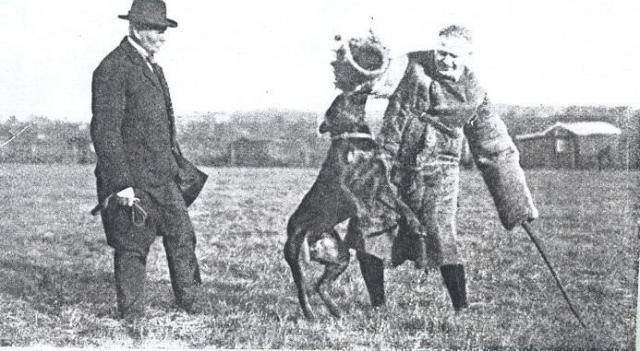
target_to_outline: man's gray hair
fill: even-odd
[[[470,44],[472,41],[472,35],[470,30],[463,26],[454,24],[448,26],[444,28],[439,32],[439,36],[448,37],[458,37],[466,39]]]

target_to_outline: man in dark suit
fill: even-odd
[[[144,313],[144,283],[147,255],[156,235],[162,236],[168,262],[172,286],[178,306],[191,313],[199,311],[198,287],[201,283],[195,249],[196,239],[183,194],[178,184],[180,171],[179,160],[183,160],[176,141],[174,117],[168,88],[162,69],[154,61],[154,57],[164,42],[166,27],[176,27],[178,23],[166,17],[166,4],[160,0],[134,0],[129,14],[118,16],[129,21],[129,35],[123,39],[119,46],[106,56],[93,73],[91,135],[97,156],[96,177],[99,204],[108,244],[114,248],[114,266],[118,311],[122,317],[128,319],[141,317]]]

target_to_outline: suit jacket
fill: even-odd
[[[456,171],[449,173],[458,175],[457,169],[460,158],[463,136],[467,137],[475,161],[491,193],[504,226],[509,230],[524,220],[536,218],[538,214],[519,163],[519,154],[502,120],[494,111],[486,93],[482,88],[471,71],[466,69],[459,80],[453,81],[440,75],[435,68],[434,50],[408,53],[408,64],[404,76],[390,99],[378,138],[384,148],[397,162],[400,173],[420,172],[448,176],[445,170],[453,167]],[[448,189],[452,192],[458,189]]]
[[[98,199],[100,203],[109,195],[129,187],[144,189],[157,188],[176,180],[178,169],[174,152],[179,152],[175,137],[174,117],[169,92],[162,70],[158,65],[154,65],[157,75],[150,69],[145,60],[128,41],[126,36],[117,48],[106,56],[93,73],[92,88],[92,107],[91,136],[97,156],[97,165],[95,171],[97,181]]]

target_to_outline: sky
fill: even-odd
[[[628,105],[640,108],[639,83],[640,77],[640,0],[549,0],[527,1],[487,0],[482,1],[372,0],[166,0],[169,17],[179,22],[178,28],[168,30],[167,42],[158,56],[168,80],[177,116],[208,112],[282,108],[324,112],[336,93],[330,64],[335,46],[334,35],[352,36],[365,35],[370,27],[394,55],[430,48],[439,29],[454,22],[469,27],[474,33],[474,69],[494,102],[525,105]],[[14,115],[20,119],[38,116],[77,122],[90,122],[91,74],[102,58],[117,46],[127,32],[128,23],[116,17],[128,12],[132,0],[0,0],[0,118]]]

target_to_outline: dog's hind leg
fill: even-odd
[[[333,283],[347,268],[349,264],[350,255],[346,244],[342,241],[337,232],[333,231],[331,237],[321,239],[321,241],[317,242],[316,246],[321,245],[325,248],[322,250],[324,253],[322,259],[315,259],[325,265],[325,270],[323,274],[316,284],[316,290],[325,305],[333,316],[339,318],[341,314],[338,307],[331,298],[328,292]]]
[[[284,249],[284,253],[285,259],[290,267],[296,287],[297,287],[298,297],[299,302],[304,314],[307,319],[314,319],[315,317],[308,300],[308,294],[306,288],[305,279],[301,267],[299,259],[302,244],[305,239],[306,231],[296,228],[288,228],[288,237]]]
[[[357,252],[357,258],[359,262],[361,272],[370,298],[371,304],[375,307],[384,305],[386,302],[384,284],[384,265],[382,260],[372,255],[362,252]]]

